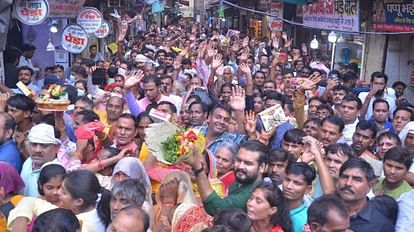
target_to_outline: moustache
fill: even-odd
[[[351,188],[350,186],[346,186],[342,188],[341,187],[341,191],[343,191],[347,190],[353,194],[355,194],[355,193]]]
[[[245,174],[247,173],[243,170],[241,169],[236,169],[235,172],[239,172]]]

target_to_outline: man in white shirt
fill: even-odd
[[[61,143],[59,139],[55,137],[54,128],[53,126],[43,123],[33,126],[28,135],[29,144],[31,152],[30,156],[24,163],[22,168],[21,177],[25,183],[24,194],[26,196],[30,196],[35,197],[39,196],[38,188],[38,184],[37,184],[41,169],[48,163],[58,163],[57,159],[56,159]]]
[[[362,104],[360,99],[354,95],[352,94],[351,94],[344,97],[341,104],[341,116],[345,123],[345,125],[344,129],[342,133],[342,137],[339,139],[338,143],[346,143],[349,145],[353,144],[352,143],[352,137],[355,131],[357,123],[359,122],[358,117]]]
[[[32,58],[36,49],[36,48],[34,45],[30,44],[24,44],[22,48],[23,54],[20,56],[19,63],[17,66],[18,67],[27,66],[31,68],[34,72],[37,71],[39,71],[39,69],[35,67],[34,66],[32,63]]]
[[[370,88],[370,92],[363,92],[359,94],[359,97],[363,103],[362,107],[360,112],[362,117],[363,117],[367,120],[370,120],[373,114],[373,103],[376,99],[381,98],[385,100],[389,103],[389,110],[390,114],[388,115],[393,115],[393,113],[396,108],[395,95],[395,91],[393,97],[391,92],[390,94],[386,87],[388,79],[387,75],[381,72],[375,72],[371,74]]]

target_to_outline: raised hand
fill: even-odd
[[[201,46],[201,43],[198,49],[198,58],[203,59],[205,55],[206,51],[206,47],[205,46]]]
[[[6,103],[9,98],[10,98],[11,94],[8,92],[4,93],[0,93],[0,112],[4,112],[6,107]]]
[[[218,55],[214,56],[212,63],[212,69],[216,69],[222,65],[223,64],[223,60],[222,57],[224,57],[220,54],[216,54]]]
[[[272,47],[276,49],[278,49],[280,45],[280,41],[279,37],[274,37],[272,41]]]
[[[370,96],[374,96],[378,91],[382,90],[382,87],[377,85],[375,85],[371,87],[370,90],[369,94]]]
[[[254,111],[249,111],[245,113],[245,116],[244,125],[247,135],[248,133],[249,138],[255,138],[256,136],[256,116]]]
[[[285,42],[284,47],[287,48],[291,46],[293,42],[293,38],[289,38],[291,39],[286,39]]]
[[[288,40],[288,37],[286,32],[284,30],[282,33],[282,37],[285,42]]]
[[[125,89],[130,89],[136,86],[141,82],[144,77],[144,74],[142,70],[139,70],[131,74],[128,79],[125,81],[124,86]]]
[[[313,82],[314,82],[315,85],[319,83],[322,79],[322,76],[318,74],[314,74],[310,76],[309,79]]]
[[[298,82],[299,87],[304,90],[311,90],[317,87],[317,85],[321,80],[322,77],[320,75],[316,75],[312,74],[309,78],[300,78],[300,80]]]
[[[245,91],[241,86],[237,86],[232,89],[232,95],[230,96],[229,105],[234,111],[244,111],[245,109]]]
[[[180,57],[185,57],[188,53],[189,49],[190,48],[186,47],[182,49],[179,54]]]
[[[332,79],[327,82],[326,90],[332,90],[336,85],[340,84],[340,83],[339,79],[335,78],[337,79]]]
[[[240,70],[245,74],[248,75],[252,73],[250,68],[247,64],[243,63],[242,62],[239,66]]]

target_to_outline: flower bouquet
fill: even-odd
[[[190,151],[189,145],[192,144],[198,153],[202,153],[205,149],[205,138],[199,131],[195,129],[181,130],[176,126],[172,123],[167,121],[168,122],[154,123],[152,124],[145,130],[146,134],[146,143],[149,149],[160,162],[170,165],[177,163],[182,157]]]

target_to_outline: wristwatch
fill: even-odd
[[[201,168],[197,169],[192,169],[194,176],[197,177],[200,173],[204,171],[204,167],[202,166]]]

